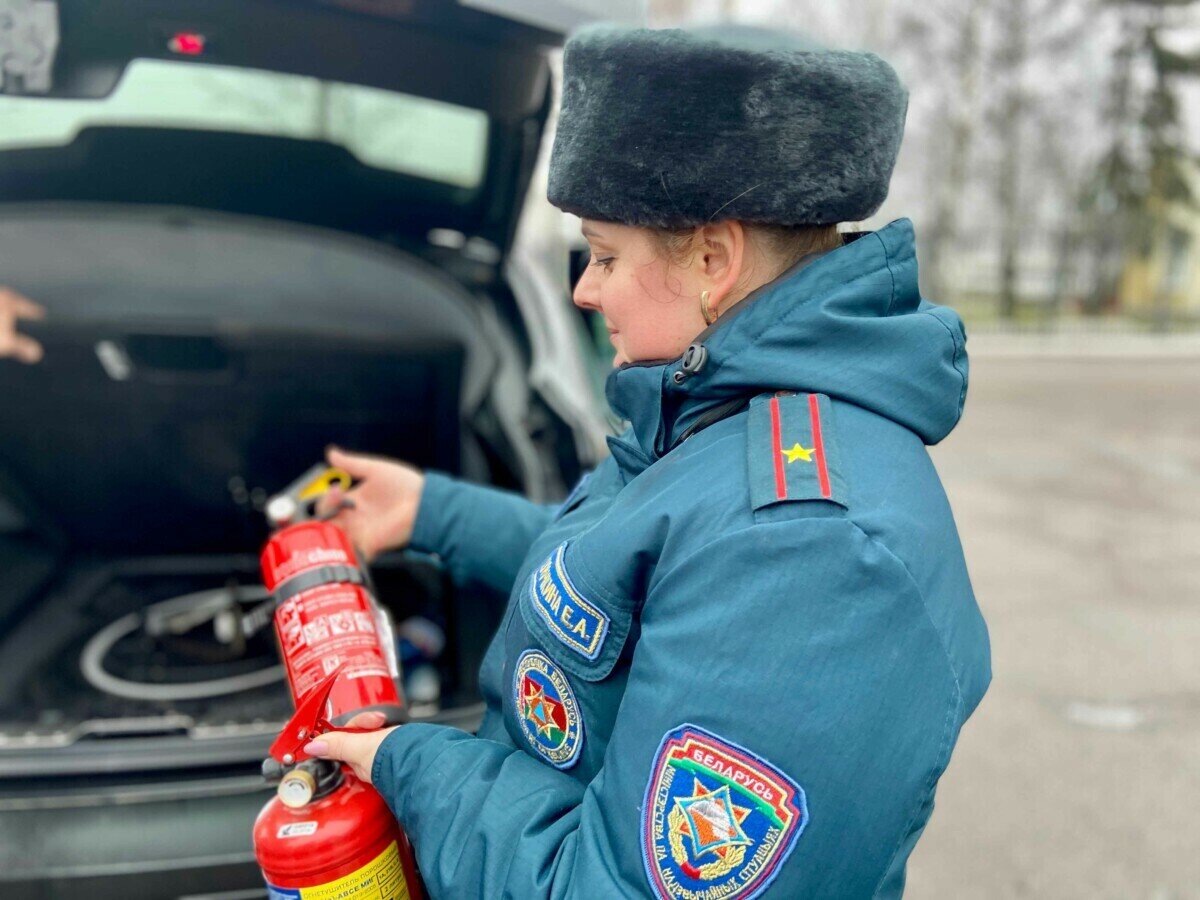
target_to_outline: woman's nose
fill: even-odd
[[[590,264],[577,281],[573,294],[573,303],[581,309],[590,310],[599,310],[598,291],[594,282]]]

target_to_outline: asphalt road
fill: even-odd
[[[973,584],[991,632],[994,674],[991,689],[963,734],[938,792],[936,812],[910,863],[907,898],[1200,898],[1200,359],[1004,359],[973,359],[968,409],[958,430],[933,452],[959,523]]]

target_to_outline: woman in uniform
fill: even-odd
[[[455,581],[507,595],[507,609],[480,671],[487,711],[478,735],[428,723],[366,734],[330,733],[306,749],[348,762],[379,789],[410,836],[432,897],[611,898],[895,897],[903,891],[905,864],[932,811],[935,790],[960,730],[990,683],[988,638],[971,589],[952,515],[925,446],[943,440],[960,418],[968,382],[963,328],[956,314],[920,298],[912,224],[901,218],[876,231],[839,235],[836,224],[870,217],[885,198],[903,127],[908,96],[890,66],[873,54],[833,51],[763,35],[592,27],[575,34],[565,47],[561,114],[551,160],[549,199],[580,218],[594,257],[574,292],[575,304],[604,315],[616,352],[606,397],[630,427],[609,441],[611,453],[556,509],[399,463],[332,450],[328,460],[356,476],[355,508],[338,519],[367,554],[404,546],[439,556]]]

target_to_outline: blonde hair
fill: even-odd
[[[768,281],[772,280],[809,253],[831,250],[841,246],[844,242],[836,224],[820,225],[780,225],[745,222],[743,226],[751,240],[756,242],[775,269]],[[695,243],[698,226],[648,228],[652,241],[661,256],[674,264],[681,265],[689,259]]]

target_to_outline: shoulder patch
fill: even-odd
[[[808,822],[807,800],[800,786],[770,762],[696,725],[683,724],[665,734],[654,759],[644,801],[641,829],[642,856],[649,883],[657,900],[751,900],[762,894],[778,874]]]
[[[834,425],[830,398],[822,394],[779,394],[757,396],[751,403],[747,430],[749,472],[752,504],[755,510],[773,503],[804,500],[824,500],[849,508],[848,490],[842,471]]]

